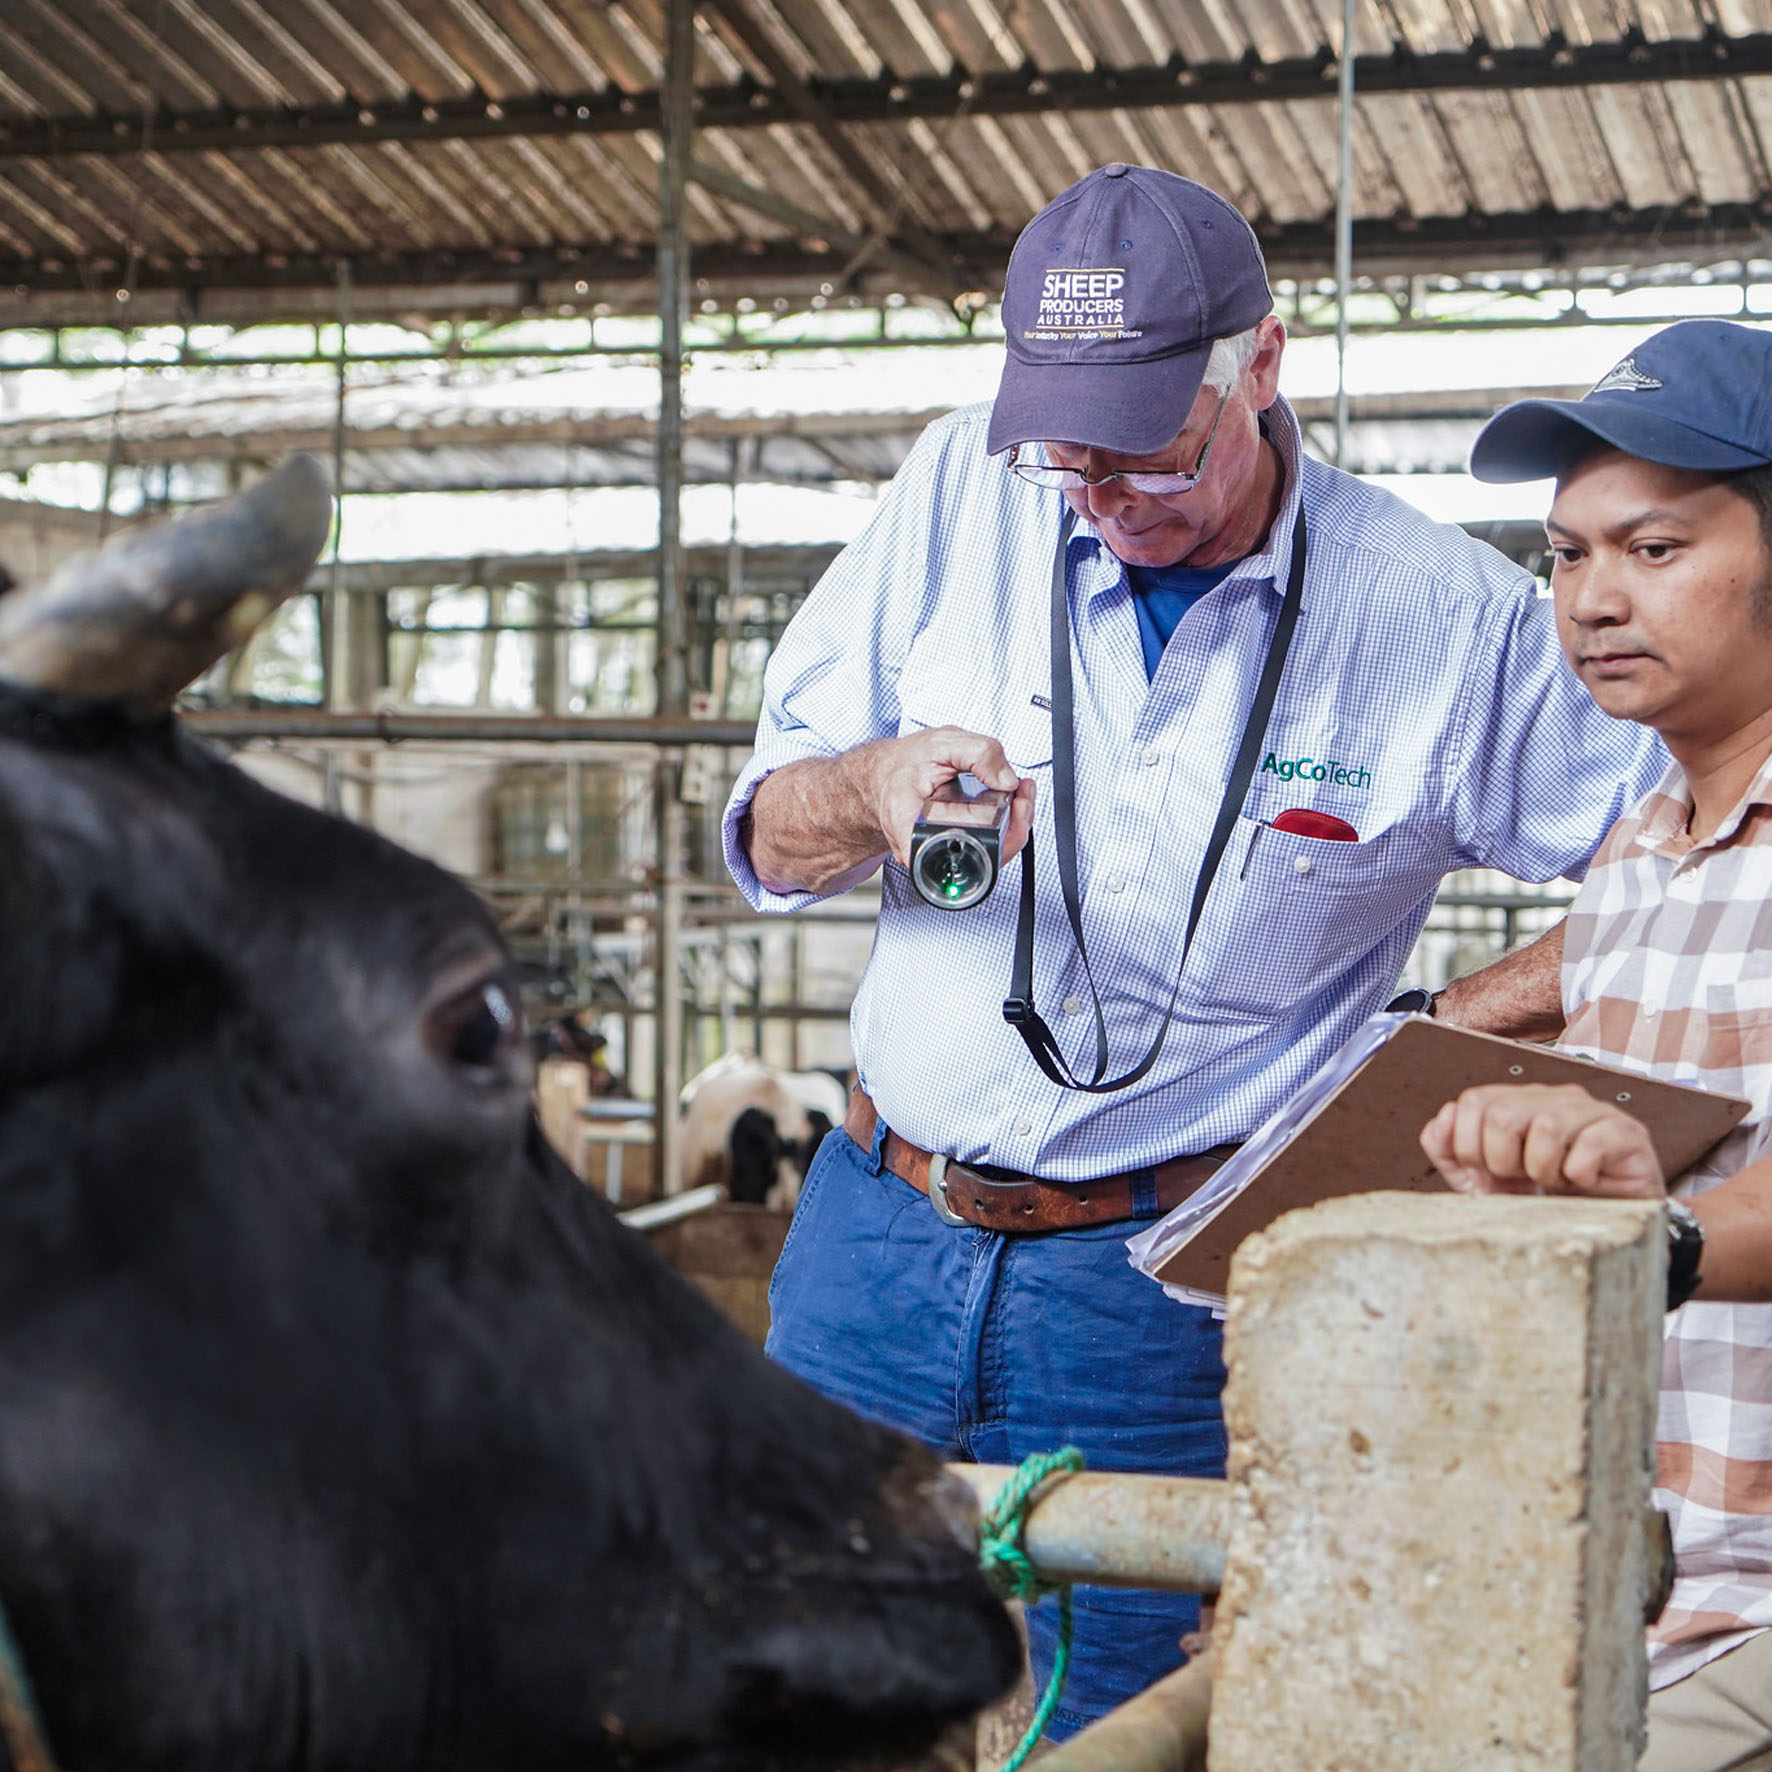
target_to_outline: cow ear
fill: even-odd
[[[0,679],[77,702],[119,705],[139,717],[167,712],[177,694],[226,652],[239,645],[278,604],[303,585],[331,530],[332,498],[325,474],[312,456],[297,455],[253,488],[178,521],[127,535],[100,552],[74,559],[45,581],[0,596]]]

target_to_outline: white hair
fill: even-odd
[[[1254,328],[1214,340],[1203,376],[1203,385],[1218,394],[1228,394],[1255,356],[1260,323]]]

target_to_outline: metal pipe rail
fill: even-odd
[[[1037,1573],[1046,1581],[1217,1594],[1222,1580],[1230,1527],[1231,1493],[1225,1481],[1085,1471],[1053,1483],[1034,1501],[1023,1542]],[[1010,1466],[951,1464],[948,1471],[970,1484],[983,1510],[1014,1472]]]
[[[679,1194],[667,1196],[618,1213],[618,1220],[629,1229],[642,1232],[652,1231],[711,1210],[726,1200],[726,1188],[719,1184],[711,1184]]]
[[[1207,1772],[1207,1735],[1211,1698],[1211,1656],[1206,1652],[1159,1681],[1041,1759],[1039,1772]]]

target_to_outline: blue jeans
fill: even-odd
[[[1225,1441],[1219,1399],[1224,1379],[1219,1326],[1205,1310],[1180,1306],[1126,1262],[1127,1223],[1026,1238],[946,1225],[925,1197],[881,1166],[882,1123],[868,1152],[838,1129],[825,1138],[812,1166],[771,1287],[770,1355],[825,1394],[923,1441],[943,1458],[1007,1464],[1069,1443],[1081,1447],[1093,1469],[1217,1477],[1224,1473]],[[1085,1587],[1076,1589],[1074,1653],[1065,1692],[1047,1734],[1062,1740],[1184,1662],[1178,1639],[1198,1624],[1199,1600],[1193,1596]],[[1047,1601],[1028,1610],[1036,1685],[1043,1689],[1056,1641],[1056,1604]]]

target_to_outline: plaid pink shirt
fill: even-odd
[[[1695,1084],[1754,1103],[1748,1119],[1673,1191],[1700,1194],[1762,1154],[1772,1133],[1772,765],[1770,761],[1714,837],[1695,845],[1686,833],[1691,797],[1678,765],[1609,833],[1578,895],[1567,923],[1563,979],[1568,1049],[1673,1081]],[[1665,1687],[1772,1623],[1772,1306],[1691,1302],[1668,1318],[1659,1418],[1657,1503],[1672,1517],[1678,1572],[1672,1601],[1649,1637],[1651,1687]]]

